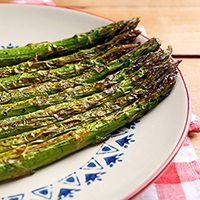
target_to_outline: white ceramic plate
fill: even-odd
[[[119,130],[117,135],[102,144],[79,152],[65,158],[60,161],[36,171],[36,173],[30,176],[0,184],[0,198],[8,200],[9,199],[21,200],[30,199],[38,200],[47,199],[68,199],[106,200],[128,199],[137,194],[156,178],[169,164],[179,149],[186,135],[189,122],[190,110],[190,99],[187,87],[181,71],[179,71],[179,76],[176,84],[170,96],[145,116],[138,122]],[[22,46],[31,42],[54,41],[71,36],[76,33],[84,32],[96,27],[110,23],[110,21],[90,14],[73,10],[62,8],[44,6],[26,5],[0,4],[0,47],[3,48],[15,46]],[[141,35],[140,40],[146,40]]]

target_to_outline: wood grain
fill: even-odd
[[[117,7],[121,8],[122,7],[179,7],[177,8],[184,7],[195,7],[200,6],[200,1],[192,0],[179,0],[173,1],[175,0],[171,0],[165,1],[167,0],[162,0],[156,1],[158,0],[142,0],[138,1],[124,0],[123,1],[119,0],[114,0],[116,1],[110,0],[97,0],[99,1],[93,0],[86,0],[88,1],[82,0],[75,0],[71,1],[67,0],[53,0],[56,4],[57,5],[71,7],[83,7],[81,8],[88,7],[86,8],[93,7],[105,7],[110,8]]]
[[[119,7],[115,6],[111,7],[97,6],[98,7],[92,6],[87,7],[85,6],[81,6],[77,7],[72,7],[74,8],[85,11],[114,20],[128,19],[132,17],[137,16],[141,17],[140,25],[144,26],[149,37],[159,37],[162,41],[164,48],[170,44],[173,46],[175,54],[200,54],[200,45],[195,45],[198,43],[200,44],[200,39],[199,35],[200,31],[200,19],[199,15],[200,11],[200,7],[183,7],[180,9],[176,7],[138,7],[130,6],[124,7],[126,6]]]

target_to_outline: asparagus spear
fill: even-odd
[[[140,92],[147,90],[148,86],[148,84],[153,85],[154,85],[154,79],[156,80],[160,78],[164,74],[165,76],[168,72],[169,71],[171,72],[175,70],[180,62],[179,60],[178,62],[174,62],[170,63],[166,62],[166,64],[162,64],[157,66],[151,67],[151,69],[146,70],[142,69],[144,72],[142,76],[141,75],[140,73],[136,75],[133,75],[134,79],[134,81],[137,81],[137,85],[139,88]],[[144,85],[143,80],[143,78],[145,83]],[[148,77],[148,79],[146,78],[143,77]],[[80,116],[78,118],[82,116],[80,114]],[[149,68],[148,64],[147,67]],[[134,91],[135,89],[131,90]],[[137,91],[138,93],[138,90]]]
[[[4,119],[10,117],[19,115],[23,115],[37,110],[43,109],[51,105],[59,104],[59,103],[72,101],[76,99],[78,99],[82,97],[91,95],[93,93],[100,92],[116,83],[121,81],[127,77],[132,73],[137,70],[146,62],[147,63],[153,63],[156,59],[156,63],[163,62],[169,60],[172,50],[173,49],[169,48],[165,50],[161,50],[154,52],[152,52],[144,56],[140,57],[135,61],[132,63],[132,67],[130,68],[125,68],[111,75],[109,75],[104,79],[100,81],[98,81],[94,83],[82,86],[78,86],[74,88],[69,88],[59,93],[54,94],[52,95],[35,97],[27,100],[3,105],[0,106],[0,119]],[[140,72],[144,72],[143,67]]]
[[[69,79],[69,78],[77,76],[84,73],[84,72],[93,67],[93,63],[95,62],[95,65],[104,64],[115,59],[116,59],[126,53],[136,48],[139,45],[128,44],[127,45],[123,45],[119,47],[114,47],[104,54],[96,59],[96,61],[92,59],[90,60],[86,60],[86,63],[65,64],[63,67],[56,68],[54,69],[44,70],[40,70],[35,72],[29,73],[25,73],[12,76],[5,78],[0,78],[0,90],[8,90],[22,87],[31,85],[37,83],[41,83],[49,81],[53,82],[57,82],[57,81]]]
[[[110,134],[117,129],[134,120],[144,115],[145,113],[153,108],[162,100],[168,95],[176,81],[176,71],[159,80],[157,84],[149,91],[145,94],[143,98],[138,100],[132,104],[120,110],[102,118],[92,123],[90,123],[80,128],[71,131],[57,137],[51,139],[40,144],[17,148],[9,152],[4,153],[0,154],[1,158],[0,165],[0,180],[2,181],[8,179],[10,179],[29,174],[34,170],[53,162],[89,145],[96,143],[102,140]]]
[[[34,131],[27,132],[6,138],[1,139],[0,142],[0,152],[8,151],[14,148],[17,146],[29,143],[29,144],[33,144],[40,143],[46,141],[51,138],[67,132],[71,130],[74,130],[81,127],[90,122],[90,123],[103,117],[115,111],[119,110],[133,102],[141,96],[141,93],[138,89],[135,93],[131,93],[127,95],[121,97],[117,99],[111,100],[98,107],[96,107],[90,110],[80,114],[76,115],[73,116],[66,120],[58,122],[54,124],[51,124],[48,126],[33,130]]]
[[[54,94],[62,91],[68,88],[73,87],[80,85],[85,85],[85,82],[94,82],[98,81],[94,78],[90,77],[91,76],[95,76],[99,77],[97,79],[103,78],[108,75],[109,71],[110,73],[109,68],[102,69],[94,68],[95,69],[91,72],[87,72],[83,75],[79,76],[76,78],[74,78],[62,81],[56,82],[57,83],[48,82],[40,84],[35,84],[31,86],[7,91],[1,91],[0,94],[0,104],[4,104],[9,103],[16,102],[31,98],[37,96],[45,96],[50,94]],[[140,46],[133,52],[129,53],[125,56],[119,61],[113,62],[111,66],[109,67],[116,67],[113,69],[117,69],[116,65],[118,64],[118,68],[122,67],[126,67],[131,62],[135,59],[136,59],[141,55],[147,54],[152,51],[154,51],[158,49],[160,45],[160,41],[156,38],[151,39]],[[126,61],[124,66],[122,65],[124,60],[125,61]],[[97,74],[102,74],[98,76],[97,75]]]
[[[133,87],[134,83],[132,83],[132,80],[127,80],[123,83],[118,83],[114,85],[110,88],[99,93],[96,93],[90,96],[79,99],[75,101],[63,103],[47,107],[43,110],[36,111],[29,114],[23,115],[7,118],[0,123],[0,137],[6,137],[10,135],[14,135],[20,132],[28,131],[42,126],[46,126],[52,123],[63,120],[78,113],[82,113],[96,106],[103,104],[111,98],[116,98],[120,96],[125,94],[129,91],[130,93],[130,88]]]
[[[122,81],[99,93],[96,93],[90,96],[82,98],[72,102],[63,103],[48,107],[46,109],[33,112],[29,114],[8,118],[5,120],[1,121],[0,126],[0,137],[7,137],[11,135],[15,135],[20,132],[28,131],[39,127],[46,126],[52,123],[63,120],[72,116],[72,115],[82,113],[92,108],[100,105],[111,99],[117,98],[125,94],[129,93],[131,89],[135,87],[136,84],[138,84],[138,80],[137,76],[140,78],[148,73],[149,77],[150,67],[157,65],[153,62],[151,63],[153,64],[147,63],[146,70],[144,69],[135,74],[131,74],[130,77]],[[158,58],[159,64],[160,60]]]
[[[116,36],[106,43],[99,45],[96,46],[89,49],[84,49],[77,52],[69,55],[42,61],[29,61],[23,62],[17,65],[8,66],[2,67],[0,69],[0,78],[3,78],[8,77],[14,75],[30,72],[34,72],[40,70],[45,70],[57,68],[69,63],[75,63],[79,62],[79,63],[89,59],[93,59],[98,56],[102,55],[104,52],[108,50],[114,46],[117,46],[125,44],[129,44],[133,43],[135,39],[135,38],[142,32],[138,30],[134,30],[130,33],[124,33]]]
[[[65,39],[53,42],[33,43],[27,44],[26,46],[10,49],[6,49],[0,50],[0,66],[12,65],[15,64],[37,58],[39,60],[46,58],[50,56],[54,56],[58,54],[60,55],[69,54],[78,50],[81,49],[89,48],[98,44],[103,43],[109,40],[114,36],[122,31],[127,30],[128,26],[132,31],[136,27],[139,21],[139,18],[133,18],[126,21],[122,21],[111,23],[109,25],[96,28],[88,32],[84,33],[77,34],[72,37]]]
[[[0,152],[7,151],[14,148],[19,145],[22,145],[27,143],[31,144],[40,143],[45,141],[51,138],[56,136],[68,132],[66,131],[74,130],[90,122],[90,123],[115,111],[119,110],[135,101],[143,95],[152,87],[153,87],[160,82],[161,78],[167,77],[169,73],[175,72],[180,62],[180,61],[175,62],[167,62],[164,64],[152,67],[142,76],[139,74],[133,78],[136,79],[138,87],[133,88],[130,93],[117,99],[111,100],[100,106],[92,109],[83,113],[73,116],[66,120],[44,127],[28,132],[23,133],[18,135],[6,138],[0,140]]]

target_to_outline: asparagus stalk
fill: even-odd
[[[51,138],[67,132],[81,127],[90,122],[90,123],[103,117],[113,112],[121,109],[137,100],[143,96],[146,92],[159,83],[161,79],[167,77],[169,73],[175,72],[180,62],[179,60],[175,62],[166,62],[157,66],[151,67],[150,71],[146,71],[143,76],[139,75],[133,78],[136,79],[138,87],[133,88],[130,93],[117,99],[111,100],[100,106],[92,109],[83,113],[73,116],[66,120],[62,121],[28,132],[27,132],[6,138],[0,140],[0,152],[7,151],[16,147],[17,146],[22,145],[27,143],[31,144],[40,143],[45,141]]]
[[[0,142],[0,152],[8,151],[20,145],[23,145],[29,143],[29,145],[32,144],[37,144],[48,140],[49,139],[65,133],[69,131],[74,130],[83,126],[90,122],[90,123],[103,117],[115,111],[119,110],[133,102],[141,96],[141,93],[138,89],[135,93],[131,93],[127,95],[121,97],[117,99],[111,100],[98,107],[96,107],[90,110],[80,114],[76,115],[73,116],[66,120],[58,122],[54,124],[50,124],[49,126],[39,128],[29,132],[27,132],[6,138],[1,139]]]
[[[110,88],[103,91],[99,93],[96,93],[90,96],[79,99],[75,101],[63,103],[47,107],[47,108],[33,112],[29,114],[23,115],[7,118],[0,123],[0,138],[7,137],[11,135],[15,135],[20,132],[28,131],[33,129],[48,125],[55,122],[64,120],[76,114],[82,113],[92,108],[100,105],[106,102],[112,98],[116,98],[129,92],[130,92],[130,88],[134,87],[135,83],[134,84],[130,78],[122,83],[118,83],[114,85]]]
[[[27,44],[26,46],[10,49],[6,49],[0,50],[0,66],[3,66],[17,64],[24,61],[33,60],[36,58],[39,60],[46,58],[50,56],[56,56],[59,52],[59,55],[69,54],[78,50],[81,49],[89,48],[98,44],[103,43],[109,40],[114,36],[122,31],[127,30],[127,27],[129,27],[131,32],[137,25],[139,21],[139,18],[133,18],[126,21],[122,21],[111,23],[106,26],[96,28],[88,32],[77,34],[72,37],[65,39],[53,42],[33,43]]]
[[[114,131],[119,128],[132,121],[144,115],[145,113],[153,108],[162,100],[168,95],[176,81],[176,77],[177,71],[176,71],[169,74],[165,77],[159,80],[156,85],[141,98],[132,104],[116,112],[114,112],[92,123],[90,123],[78,129],[67,132],[67,133],[51,139],[40,144],[16,148],[12,151],[0,154],[1,158],[0,165],[0,180],[2,181],[8,179],[10,179],[29,174],[34,170],[60,159],[68,155],[89,145],[94,144],[102,140],[109,135]]]
[[[77,63],[83,62],[89,59],[93,59],[98,56],[102,55],[104,52],[108,50],[114,46],[117,46],[125,44],[129,44],[133,43],[135,39],[141,32],[138,30],[133,30],[133,32],[129,33],[125,33],[118,35],[113,38],[108,42],[100,45],[98,45],[89,49],[84,49],[77,52],[69,55],[42,61],[27,61],[16,65],[1,67],[0,70],[0,78],[10,77],[11,76],[24,73],[31,72],[35,72],[39,70],[45,70],[54,69],[70,63]]]
[[[63,67],[56,68],[54,69],[44,70],[40,70],[35,72],[29,73],[25,73],[12,76],[5,78],[0,78],[0,90],[8,90],[22,87],[31,85],[37,83],[41,83],[49,81],[54,82],[60,81],[61,80],[65,80],[82,74],[87,71],[91,68],[93,67],[93,65],[94,61],[96,65],[102,64],[106,64],[108,62],[118,58],[119,57],[128,52],[136,48],[138,45],[129,44],[118,47],[114,47],[100,57],[97,58],[96,61],[91,59],[92,60],[86,60],[86,63],[65,64]]]
[[[156,65],[153,61],[152,64],[148,63],[146,65],[146,69],[138,70],[139,72],[134,73],[130,75],[130,77],[122,81],[99,93],[96,93],[90,96],[82,98],[72,102],[68,102],[59,104],[45,108],[44,110],[40,110],[33,112],[29,114],[12,117],[5,120],[1,121],[0,126],[0,137],[7,137],[12,135],[16,135],[19,132],[23,132],[27,131],[41,127],[46,126],[52,123],[56,123],[58,121],[64,120],[72,116],[72,115],[82,113],[94,107],[99,106],[104,103],[111,99],[111,100],[117,98],[130,92],[138,83],[138,78],[145,77],[148,73],[148,78],[152,73],[150,69],[154,66],[155,67]],[[160,60],[158,60],[158,64],[160,64]]]
[[[136,59],[141,55],[147,54],[150,52],[155,51],[159,48],[160,44],[160,41],[156,38],[152,38],[152,39],[139,46],[134,52],[131,52],[122,56],[120,60],[113,61],[110,65],[109,67],[104,65],[100,68],[94,67],[91,71],[87,72],[84,74],[70,79],[57,82],[54,83],[50,82],[43,83],[39,84],[35,84],[31,86],[26,87],[13,90],[5,91],[1,91],[0,94],[0,104],[4,104],[9,103],[16,102],[31,98],[37,96],[44,96],[57,93],[62,91],[68,88],[73,87],[80,85],[85,85],[85,83],[90,82],[90,83],[95,82],[98,80],[102,79],[115,70],[128,66],[132,61]],[[98,78],[93,78],[90,76],[95,76]],[[125,62],[123,66],[123,61]]]
[[[82,86],[78,86],[74,88],[69,88],[61,92],[52,95],[35,97],[30,99],[18,102],[2,105],[0,107],[0,119],[4,119],[10,117],[19,115],[23,115],[37,110],[43,109],[51,105],[59,104],[59,103],[72,101],[79,98],[90,95],[94,93],[102,91],[110,86],[123,80],[127,77],[132,73],[137,70],[145,63],[153,63],[156,59],[156,63],[158,64],[163,62],[169,60],[172,50],[170,47],[169,49],[156,51],[157,52],[152,52],[144,56],[140,57],[134,62],[133,62],[131,67],[122,69],[121,71],[117,71],[116,73],[109,75],[104,79],[100,81],[86,85]],[[144,72],[143,67],[140,73]]]

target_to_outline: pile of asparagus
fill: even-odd
[[[101,142],[117,129],[132,121],[142,117],[146,113],[153,108],[169,95],[176,81],[178,65],[181,61],[174,61],[170,59],[172,51],[171,45],[166,49],[159,49],[161,44],[158,38],[153,38],[142,44],[134,41],[141,32],[135,28],[139,22],[139,18],[133,18],[126,21],[115,22],[103,27],[96,28],[88,32],[74,35],[73,37],[54,42],[47,42],[35,44],[29,44],[23,47],[0,50],[0,174],[0,181],[14,178],[32,173],[33,170],[53,162],[69,154],[89,145]]]

